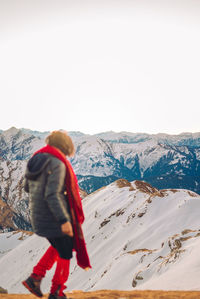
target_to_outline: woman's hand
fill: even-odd
[[[73,235],[73,229],[71,223],[68,221],[66,222],[65,223],[61,225],[61,229],[63,233],[71,237],[73,237],[74,233]]]

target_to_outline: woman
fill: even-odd
[[[54,263],[57,262],[55,273],[52,280],[52,285],[48,299],[58,299],[67,298],[62,291],[66,288],[64,284],[68,280],[70,260],[72,257],[72,250],[76,251],[77,262],[80,267],[87,269],[91,267],[84,240],[81,224],[83,223],[84,218],[77,180],[71,165],[65,157],[74,155],[74,146],[70,137],[64,131],[53,131],[46,139],[47,145],[35,153],[28,162],[25,175],[25,191],[29,193],[30,201],[31,222],[34,232],[40,236],[47,238],[51,245],[35,267],[34,266],[32,274],[26,280],[22,282],[27,289],[38,297],[42,297],[43,295],[40,289],[41,282],[47,271],[51,269]]]

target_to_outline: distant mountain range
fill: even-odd
[[[146,181],[158,189],[175,188],[185,189],[200,193],[200,133],[183,133],[179,135],[175,135],[159,134],[153,135],[142,133],[132,133],[126,132],[116,133],[111,131],[94,135],[87,135],[80,132],[69,132],[76,146],[76,154],[71,161],[78,178],[80,187],[88,193],[90,193],[120,178],[127,179],[128,181],[139,180]],[[0,132],[0,204],[7,205],[9,209],[9,226],[5,225],[4,216],[0,217],[0,225],[1,229],[9,229],[18,228],[29,229],[28,198],[23,189],[23,178],[26,162],[34,152],[45,144],[44,139],[50,132],[43,132],[33,131],[26,129],[17,129],[13,127],[8,130]]]
[[[83,227],[87,247],[91,262],[92,269],[86,272],[77,266],[75,254],[70,267],[70,275],[67,285],[67,291],[78,290],[90,291],[104,289],[133,290],[137,289],[156,290],[200,290],[199,280],[200,272],[199,262],[200,238],[199,212],[200,208],[200,196],[192,191],[177,189],[158,190],[146,182],[138,181],[129,182],[123,179],[118,180],[83,198],[83,207],[86,218]],[[17,232],[17,234],[11,233],[0,234],[0,254],[2,251],[2,258],[0,255],[0,286],[12,293],[28,293],[21,283],[32,271],[33,267],[44,253],[49,244],[45,238],[41,238],[35,235],[29,237],[24,233]],[[42,282],[41,288],[44,293],[48,293],[54,269],[53,267]],[[25,241],[19,241],[24,237]]]

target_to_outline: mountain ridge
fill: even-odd
[[[187,189],[200,194],[200,133],[185,133],[177,135],[168,135],[158,134],[154,135],[122,132],[124,133],[106,132],[95,135],[90,135],[79,132],[69,132],[75,144],[76,154],[70,161],[77,176],[80,188],[90,193],[118,179],[126,179],[129,181],[137,180],[146,181],[158,189],[174,188]],[[24,220],[24,227],[21,223],[19,228],[28,229],[29,216],[28,209],[28,196],[23,189],[23,179],[27,161],[33,153],[41,147],[45,145],[45,138],[48,132],[43,132],[33,131],[26,129],[17,129],[13,127],[0,133],[0,198]]]

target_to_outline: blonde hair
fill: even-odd
[[[70,136],[66,134],[68,133],[64,131],[53,131],[46,137],[45,141],[47,145],[53,146],[57,148],[63,152],[66,156],[70,156],[69,157],[74,155],[75,151],[74,145]]]

